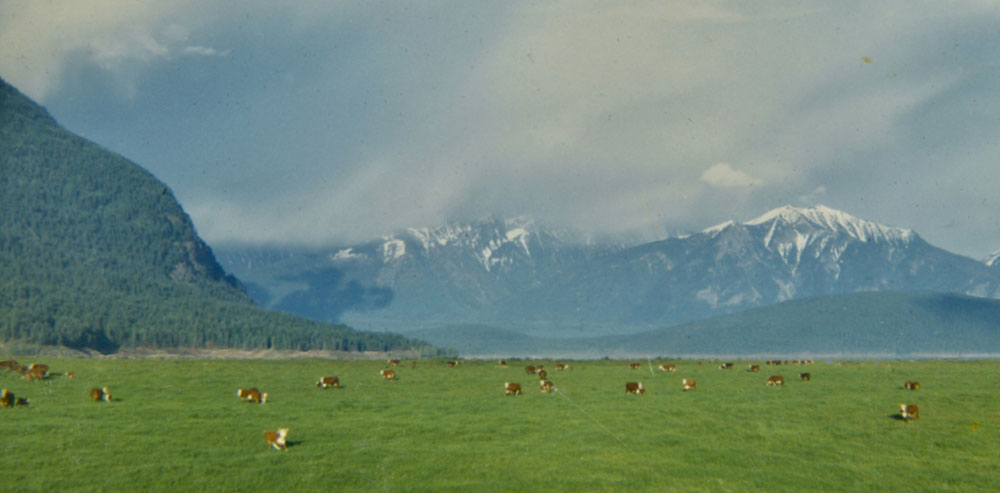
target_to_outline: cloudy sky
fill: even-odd
[[[979,259],[1000,248],[1000,3],[994,2],[558,2],[327,2],[75,0],[0,1],[0,76],[46,107],[65,127],[133,160],[168,183],[208,243],[257,242],[320,244],[363,240],[406,227],[421,227],[486,216],[532,215],[540,222],[595,233],[628,233],[652,236],[698,230],[729,219],[745,221],[778,206],[823,204],[866,219],[912,228],[933,244]]]

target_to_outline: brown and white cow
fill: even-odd
[[[720,369],[730,370],[734,368],[734,363],[728,362],[730,363],[725,363],[719,366],[719,370]]]
[[[26,379],[30,381],[37,380],[44,380],[47,376],[47,370],[43,368],[30,368],[26,370],[21,374],[21,378]]]
[[[325,389],[329,387],[340,388],[340,383],[338,377],[334,376],[335,377],[321,377],[317,382],[317,387]]]
[[[630,363],[626,366],[630,369],[637,369],[641,368],[641,364],[639,363]]]
[[[558,371],[563,371],[570,368],[568,365],[563,363],[556,363],[555,368]]]
[[[776,375],[768,378],[766,384],[768,386],[775,386],[784,384],[784,380],[783,376]]]
[[[390,367],[394,367],[399,365],[400,364],[400,360],[398,359],[390,359],[388,360],[388,364]]]
[[[645,394],[645,390],[643,386],[642,382],[628,382],[625,384],[626,388],[626,395],[630,394],[643,395]]]
[[[660,364],[658,368],[662,371],[668,372],[672,372],[676,370],[676,366],[673,364]]]
[[[455,367],[458,365],[458,361],[449,361],[446,363],[448,367]]]
[[[748,371],[753,372],[759,372],[760,370],[760,365],[758,364],[750,364],[748,367]]]
[[[554,386],[553,382],[546,380],[542,380],[540,383],[540,388],[541,392],[546,393],[550,393],[553,389],[554,391]]]
[[[49,371],[49,366],[46,364],[41,364],[31,363],[28,368],[28,370],[34,370],[42,373],[47,375]]]
[[[800,373],[800,379],[803,381],[811,381],[811,374],[807,372],[803,373]]]
[[[67,371],[66,373],[65,371],[65,376],[71,379],[75,379],[75,373],[71,371]]]
[[[15,401],[15,397],[13,393],[8,390],[9,389],[4,388],[0,394],[0,406],[7,408],[13,407]]]
[[[248,389],[238,389],[237,395],[246,402],[251,403],[263,404],[267,402],[268,393],[261,393],[255,386]]]
[[[535,374],[537,370],[537,368],[535,366],[529,365],[525,367],[525,370],[527,374]]]
[[[520,383],[513,383],[505,382],[504,388],[506,395],[521,395],[522,392]]]
[[[18,364],[16,360],[11,359],[11,360],[0,361],[0,369],[5,369],[9,371],[21,371],[22,366]]]
[[[900,404],[900,412],[901,416],[904,421],[919,420],[919,410],[917,404]]]
[[[696,388],[696,383],[695,379],[691,378],[683,378],[682,381],[683,391],[693,390],[697,389]]]
[[[106,386],[102,388],[92,388],[89,394],[91,398],[94,402],[101,402],[99,401],[110,402],[111,398],[109,388]]]
[[[918,381],[909,381],[909,380],[904,383],[904,389],[911,390],[916,390],[918,389],[920,385]]]
[[[384,370],[380,370],[380,373],[384,380],[396,380],[396,372],[393,370],[388,370],[382,369]]]
[[[538,377],[539,375],[540,380],[544,381],[545,380],[547,376],[547,372],[544,370],[539,370],[537,373]]]
[[[281,428],[276,431],[265,431],[264,436],[267,444],[276,450],[283,450],[287,451],[287,444],[286,440],[288,429],[286,428]]]
[[[507,363],[506,360],[499,360],[499,366],[503,367],[507,367]]]

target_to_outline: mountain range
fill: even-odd
[[[501,219],[490,217],[469,223],[456,223],[434,228],[411,229],[372,241],[321,249],[245,248],[217,246],[219,263],[245,283],[251,296],[265,306],[321,320],[345,322],[360,328],[409,332],[473,326],[500,328],[535,338],[593,337],[639,333],[731,314],[793,300],[841,294],[898,291],[921,291],[1000,299],[1000,270],[996,256],[983,263],[927,244],[915,231],[861,219],[820,204],[811,208],[779,207],[747,222],[728,221],[696,233],[636,244],[623,241],[590,241],[572,232],[542,227],[529,218]]]

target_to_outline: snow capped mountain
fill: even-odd
[[[579,335],[643,329],[696,320],[798,298],[863,291],[922,290],[1000,298],[1000,269],[932,247],[911,230],[872,222],[821,205],[810,208],[780,207],[747,222],[728,221],[694,234],[638,244],[590,243],[575,233],[547,228],[526,217],[503,219],[490,217],[467,223],[453,223],[433,228],[413,228],[367,243],[313,252],[253,254],[216,248],[221,264],[244,281],[259,303],[319,319],[341,321],[362,329],[405,331],[461,323],[491,324],[536,335],[569,334]],[[1000,251],[987,264],[1000,264]]]
[[[1000,249],[987,257],[984,262],[988,267],[996,268],[1000,269]]]

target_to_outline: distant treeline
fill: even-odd
[[[236,279],[224,273],[207,245],[197,235],[191,221],[165,185],[139,166],[63,129],[41,108],[0,79],[0,340],[94,348],[106,353],[121,347],[206,347],[391,351],[414,350],[431,357],[449,354],[425,343],[394,334],[366,332],[266,310],[254,305]]]

